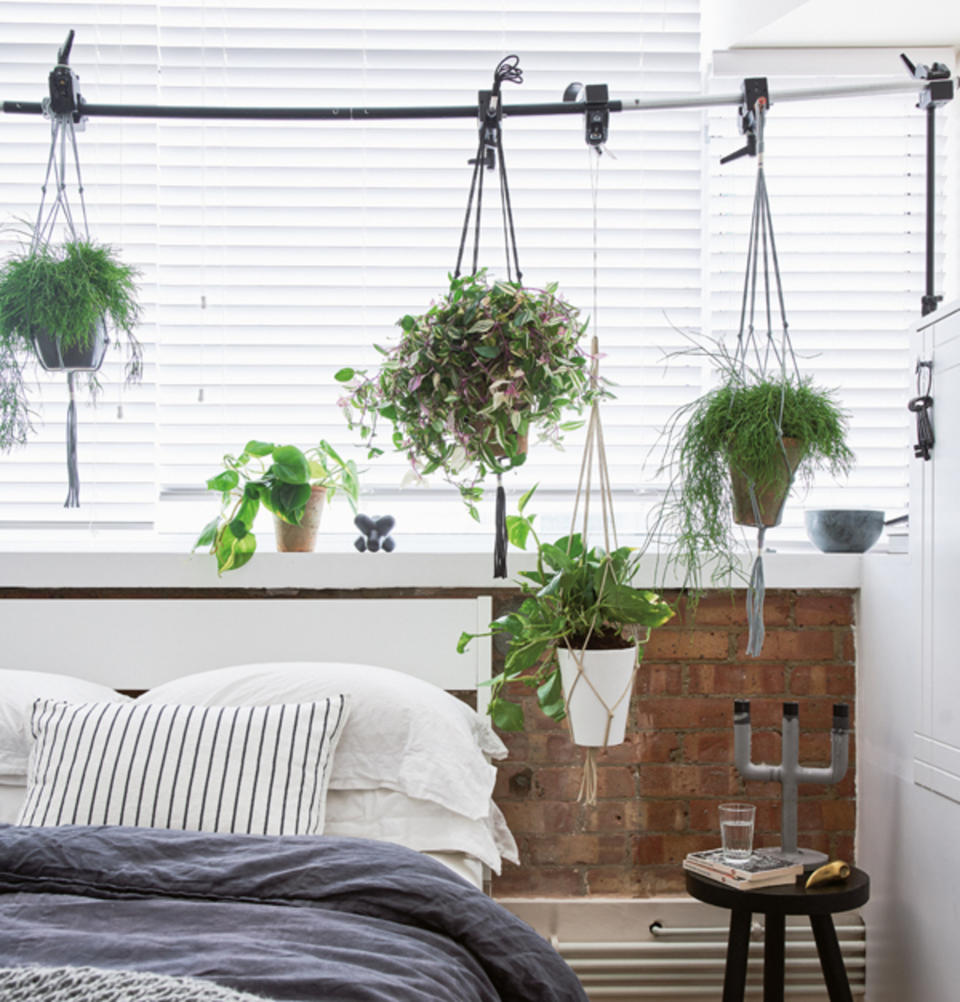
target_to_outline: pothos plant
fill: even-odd
[[[372,457],[385,451],[375,442],[379,420],[392,424],[392,446],[409,457],[412,477],[419,479],[438,470],[459,489],[473,518],[480,518],[475,504],[482,495],[481,482],[488,473],[503,473],[524,463],[528,433],[535,428],[542,438],[558,444],[563,433],[580,425],[562,420],[565,411],[580,412],[602,388],[590,389],[586,355],[579,343],[587,322],[580,323],[578,310],[559,297],[555,283],[540,291],[501,281],[488,282],[485,269],[473,275],[450,279],[450,289],[421,316],[405,315],[398,323],[402,330],[399,343],[390,348],[375,346],[384,358],[377,372],[344,367],[334,376],[351,391],[340,402],[351,427],[358,427]]]
[[[241,567],[251,559],[257,549],[253,525],[261,506],[289,523],[299,525],[314,486],[324,486],[328,500],[341,490],[356,513],[359,488],[358,471],[353,460],[344,460],[330,444],[322,440],[316,446],[304,451],[292,445],[279,445],[251,439],[238,456],[224,455],[224,470],[206,481],[207,488],[221,494],[221,512],[206,525],[194,545],[194,550],[207,545],[216,557],[218,574]]]
[[[461,654],[475,637],[504,635],[509,642],[503,670],[491,680],[492,691],[488,711],[497,727],[511,731],[524,729],[523,706],[504,695],[504,686],[513,681],[535,689],[539,708],[549,717],[559,721],[565,717],[565,704],[556,652],[560,647],[572,650],[623,648],[636,645],[640,659],[651,630],[671,620],[675,610],[656,592],[635,587],[632,583],[637,573],[639,557],[635,550],[626,546],[609,551],[597,546],[587,548],[579,532],[551,543],[541,541],[534,529],[535,514],[523,514],[535,487],[519,500],[519,514],[506,517],[509,541],[524,551],[532,539],[538,556],[536,570],[519,572],[522,600],[519,608],[492,621],[489,634],[462,633],[457,648]]]
[[[26,248],[10,256],[0,267],[0,450],[25,443],[31,429],[31,410],[25,384],[26,369],[35,361],[33,336],[43,334],[55,339],[62,351],[88,348],[104,320],[124,336],[128,350],[126,373],[128,382],[138,381],[142,374],[142,348],[134,332],[140,313],[136,284],[136,269],[123,263],[111,247],[77,239],[56,247]],[[91,390],[99,388],[95,373],[90,374]]]

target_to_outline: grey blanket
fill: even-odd
[[[271,999],[334,1002],[587,1002],[579,982],[552,947],[520,921],[440,863],[392,844],[345,838],[208,835],[188,832],[114,827],[0,828],[0,966],[83,966],[202,978]]]
[[[0,998],[5,1002],[263,1002],[258,997],[197,979],[174,977],[126,971],[113,971],[79,967],[44,968],[39,966],[38,967],[0,968]]]

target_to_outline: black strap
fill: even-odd
[[[508,541],[506,521],[506,500],[501,475],[497,474],[497,482],[495,520],[494,570],[492,575],[496,578],[507,578],[507,551]]]
[[[930,460],[930,453],[935,441],[932,423],[929,412],[933,405],[932,388],[932,360],[922,361],[918,360],[915,368],[917,396],[910,400],[907,406],[910,411],[916,414],[917,430],[917,443],[914,447],[914,457]]]
[[[484,171],[498,168],[508,281],[522,282],[509,188],[503,152],[501,123],[502,115],[501,88],[503,82],[522,83],[522,73],[517,55],[510,55],[501,60],[495,69],[492,90],[480,92],[478,103],[478,146],[476,156],[468,162],[474,166],[454,272],[454,278],[459,278],[472,216],[474,220],[472,274],[477,273],[479,266],[479,257]],[[474,214],[474,199],[477,205]]]

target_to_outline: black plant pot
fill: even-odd
[[[42,367],[47,371],[55,372],[72,371],[97,371],[101,367],[109,341],[104,323],[101,319],[92,331],[88,344],[84,346],[75,345],[64,349],[56,337],[44,331],[34,330],[32,335],[35,351]]]

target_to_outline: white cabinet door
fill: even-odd
[[[919,660],[921,684],[919,718],[915,735],[914,778],[918,784],[960,802],[960,304],[953,304],[926,318],[917,331],[917,357],[932,360],[932,418],[936,442],[930,460],[913,459],[911,467],[911,549],[915,586],[919,591],[921,615]]]

